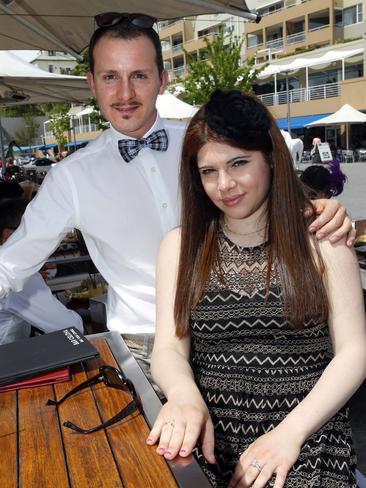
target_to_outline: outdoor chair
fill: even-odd
[[[342,150],[341,154],[342,160],[340,161],[347,163],[353,163],[354,161],[354,151],[352,150]]]

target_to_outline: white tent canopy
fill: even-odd
[[[348,104],[344,104],[339,110],[332,114],[326,117],[317,120],[309,124],[308,123],[308,127],[345,124],[346,126],[346,148],[349,149],[348,126],[351,123],[366,123],[366,114],[357,110]]]
[[[136,0],[132,1],[128,0],[21,0],[4,1],[0,0],[0,42],[0,49],[34,49],[61,50],[77,56],[87,45],[91,35],[95,29],[94,15],[104,12],[142,12],[156,17],[160,20],[167,19],[172,19],[206,13],[211,14],[223,12],[256,20],[257,14],[248,12],[248,8],[254,8],[257,2],[252,0],[220,0]]]
[[[75,103],[84,101],[91,95],[85,77],[62,75],[44,71],[21,59],[12,53],[5,51],[0,51],[0,105],[11,105],[15,103],[19,105],[32,103],[36,104],[50,102],[61,102],[65,101]]]
[[[164,118],[183,119],[191,118],[197,111],[199,109],[187,103],[182,101],[173,95],[169,93],[165,93],[158,96],[156,106],[160,116]]]
[[[331,50],[319,56],[304,56],[290,60],[287,62],[276,64],[274,63],[268,66],[259,74],[259,78],[266,78],[278,73],[286,73],[298,70],[304,68],[315,68],[322,65],[328,65],[335,61],[341,61],[356,55],[363,53],[364,49],[362,48],[357,48],[355,49]]]

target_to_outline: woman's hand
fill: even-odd
[[[350,247],[354,244],[356,233],[352,226],[352,221],[347,215],[346,209],[335,199],[318,199],[312,201],[317,217],[310,226],[309,231],[316,233],[317,239],[322,239],[325,237],[329,237],[330,242],[335,243],[343,238],[347,238],[347,246]],[[313,212],[308,208],[305,215],[310,216]]]
[[[202,452],[207,462],[213,464],[216,462],[214,454],[214,434],[213,425],[207,407],[201,398],[196,398],[192,400],[192,396],[182,395],[180,399],[171,399],[163,406],[147,439],[147,444],[152,445],[158,442],[157,452],[168,460],[172,460],[178,455],[182,457],[188,457],[192,451],[200,437],[201,442]]]
[[[268,433],[260,437],[248,447],[240,457],[232,478],[227,488],[264,488],[275,473],[276,479],[274,488],[283,488],[288,472],[296,461],[299,455],[302,442],[293,434],[289,434],[287,430],[280,425]]]

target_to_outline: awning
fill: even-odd
[[[42,150],[46,150],[51,149],[57,147],[57,144],[56,143],[52,143],[50,144],[35,146],[36,149]]]
[[[329,115],[329,113],[327,114],[320,114],[304,116],[291,117],[291,129],[297,129],[306,127],[306,126],[312,122],[328,115]],[[277,124],[281,130],[282,129],[287,130],[287,118],[280,118],[276,120]]]
[[[292,58],[286,62],[282,62],[278,64],[273,63],[268,66],[259,74],[259,78],[266,78],[275,74],[296,71],[306,67],[313,68],[320,65],[328,65],[333,62],[343,60],[359,54],[363,53],[364,49],[362,48],[357,48],[355,49],[331,50],[319,56],[302,56],[295,59]]]
[[[79,141],[75,141],[67,143],[63,146],[67,147],[71,147],[78,146],[86,144],[90,142],[90,140],[81,140]]]

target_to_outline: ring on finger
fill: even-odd
[[[261,471],[263,467],[259,461],[255,458],[254,458],[252,462],[251,461],[250,466],[252,466],[259,470],[260,471]]]

